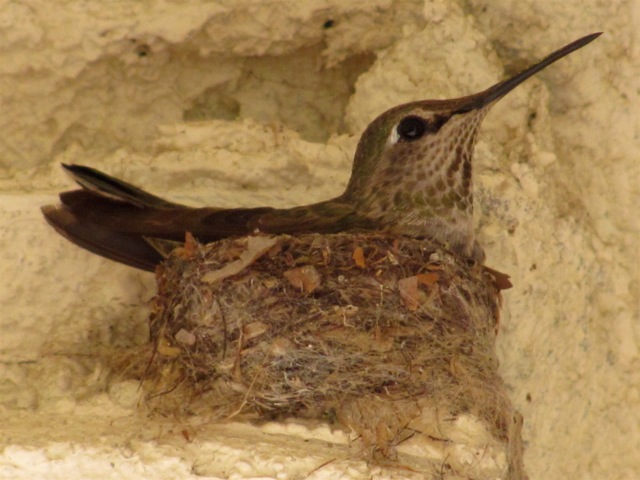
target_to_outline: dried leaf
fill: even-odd
[[[399,262],[396,256],[391,251],[387,251],[387,255],[386,255],[389,262],[393,265],[399,265]]]
[[[248,237],[246,250],[240,254],[240,258],[232,262],[217,270],[208,272],[201,277],[201,281],[208,283],[214,283],[239,273],[253,263],[272,247],[277,243],[277,238],[273,236],[252,236]]]
[[[284,277],[295,287],[308,293],[313,292],[321,283],[321,276],[315,267],[311,265],[305,265],[305,266],[294,268],[287,271],[283,272]]]
[[[507,274],[498,271],[489,267],[483,266],[483,269],[491,275],[494,281],[494,286],[499,290],[504,290],[514,287],[510,280],[510,276]]]
[[[185,234],[184,251],[186,258],[190,258],[194,255],[198,248],[198,244],[194,237],[188,230]]]
[[[176,341],[182,344],[190,346],[194,345],[196,341],[195,335],[189,331],[184,329],[180,329],[175,335],[174,337]]]
[[[271,345],[270,353],[275,356],[283,356],[288,354],[295,348],[293,343],[289,340],[280,336],[279,338],[274,339]]]
[[[415,276],[413,276],[398,280],[398,287],[400,296],[405,305],[407,309],[411,311],[415,311],[418,307],[419,303],[418,282],[418,278]]]
[[[359,246],[356,246],[353,252],[353,256],[352,256],[355,262],[358,267],[363,269],[366,268],[366,263],[363,249]]]
[[[167,258],[174,252],[178,257],[186,260],[190,260],[184,252],[184,243],[178,241],[148,237],[144,237],[145,241],[159,253],[163,258]]]
[[[185,233],[185,242],[149,237],[145,237],[145,241],[150,245],[165,258],[169,257],[173,252],[180,258],[187,261],[193,259],[198,250],[199,244],[190,232]]]
[[[433,262],[426,265],[426,269],[430,271],[443,271],[445,270],[445,266],[439,263],[433,263]]]
[[[428,286],[431,286],[435,284],[439,279],[440,278],[438,274],[432,273],[422,273],[416,275],[417,281],[421,284]]]
[[[243,333],[244,337],[247,341],[262,335],[269,330],[269,326],[264,323],[259,321],[255,321],[244,326],[243,329]]]

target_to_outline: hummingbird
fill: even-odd
[[[354,158],[351,175],[344,193],[332,199],[308,205],[282,209],[268,207],[223,209],[211,207],[195,208],[171,202],[149,193],[133,185],[86,166],[62,164],[64,168],[81,188],[59,194],[61,204],[41,207],[45,218],[59,233],[77,245],[99,255],[142,270],[153,271],[167,256],[167,245],[179,245],[188,233],[203,243],[256,233],[283,234],[358,232],[383,232],[415,238],[427,238],[440,244],[459,256],[481,264],[486,256],[475,238],[473,226],[472,157],[478,131],[485,115],[497,101],[527,79],[561,58],[595,40],[603,32],[597,32],[583,37],[555,51],[534,65],[476,94],[453,99],[416,101],[394,107],[381,114],[366,128],[359,141]]]

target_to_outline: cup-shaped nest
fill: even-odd
[[[201,245],[190,239],[157,270],[158,292],[153,302],[150,326],[153,348],[151,358],[145,359],[145,383],[156,408],[181,409],[188,412],[216,414],[222,417],[250,414],[255,418],[309,417],[329,419],[356,432],[366,445],[388,455],[396,444],[417,432],[444,442],[454,441],[463,418],[478,423],[485,435],[468,441],[482,449],[491,444],[505,452],[512,471],[519,469],[520,444],[519,417],[511,406],[498,373],[494,346],[499,320],[501,276],[496,272],[453,255],[438,245],[425,240],[377,234],[306,235],[296,236],[252,236]]]

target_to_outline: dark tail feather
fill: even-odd
[[[97,224],[84,222],[78,219],[71,210],[63,206],[58,207],[49,205],[42,207],[42,211],[48,223],[54,227],[56,231],[73,243],[91,252],[136,268],[151,271],[163,260],[162,256],[140,236],[119,233]]]
[[[78,165],[61,164],[66,172],[83,188],[100,196],[126,202],[139,207],[170,208],[180,207],[180,205],[173,203],[151,194],[133,185],[99,171],[90,167]]]
[[[296,233],[316,231],[338,231],[363,224],[366,219],[357,218],[350,205],[334,201],[324,202],[313,207],[300,207],[292,209],[278,210],[268,207],[230,209],[208,208],[193,208],[170,202],[146,192],[135,186],[91,168],[78,165],[64,165],[65,169],[82,188],[60,194],[61,206],[43,206],[42,211],[47,221],[62,235],[73,243],[94,253],[139,269],[153,271],[175,244],[183,243],[187,231],[201,242],[206,243],[229,237],[250,234],[257,229],[266,233]]]

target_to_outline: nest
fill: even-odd
[[[305,417],[330,419],[356,432],[366,445],[388,455],[394,445],[417,430],[443,438],[442,421],[468,415],[479,420],[494,439],[507,445],[513,454],[511,470],[518,470],[519,432],[518,417],[511,407],[498,374],[494,346],[499,321],[500,285],[496,273],[479,265],[472,265],[429,241],[369,234],[308,235],[295,236],[253,236],[201,245],[190,239],[157,270],[158,290],[149,320],[154,352],[146,359],[145,384],[155,407],[230,417],[246,413],[260,418]]]

